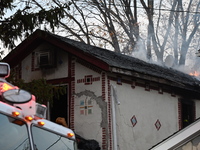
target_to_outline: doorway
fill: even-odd
[[[185,100],[181,100],[181,113],[182,119],[181,117],[182,124],[182,128],[186,127],[187,126],[193,122],[194,122],[195,118],[195,105],[193,101]]]
[[[61,117],[65,118],[65,119],[67,123],[68,117],[68,90],[67,86],[62,87],[66,90],[65,94],[61,95],[60,94],[58,98],[56,97],[53,98],[53,103],[50,110],[50,120],[53,122],[55,122],[57,117]]]

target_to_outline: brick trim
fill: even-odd
[[[108,136],[107,138],[108,134],[107,136],[107,130],[104,126],[102,129],[102,150],[107,150],[108,144],[108,140],[107,142]],[[104,71],[101,76],[103,77],[101,77],[102,79],[102,100],[105,101],[106,101],[106,86],[105,88],[106,84],[106,76]]]
[[[182,119],[182,100],[180,97],[178,100],[178,122],[179,130],[183,128]],[[193,117],[193,121],[195,121],[196,117],[196,106],[194,101],[192,104],[192,111],[193,115],[192,113]]]
[[[77,79],[77,82],[78,84],[83,83],[86,85],[89,85],[93,83],[93,82],[100,81],[100,77],[93,77],[93,75],[86,75],[85,77],[81,79]],[[87,80],[88,79],[90,80]]]
[[[112,104],[111,99],[112,101],[111,96],[111,92],[110,81],[108,78],[107,82],[108,88],[108,125],[109,139],[109,150],[112,150],[113,148],[112,132]]]
[[[172,92],[175,90],[171,89],[165,89],[161,86],[163,85],[157,84],[157,86],[153,85],[152,86],[149,82],[145,82],[143,83],[139,82],[135,79],[130,80],[122,79],[121,80],[121,84],[126,83],[126,84],[130,84],[130,87],[133,89],[138,86],[139,87],[143,87],[145,91],[150,92],[151,90],[155,90],[158,91],[159,94],[163,94],[164,92],[167,93],[171,94],[172,97],[176,97],[176,94]],[[108,80],[109,79],[113,81],[116,81],[116,83],[118,79],[118,75],[117,77],[108,76]]]
[[[69,125],[72,130],[74,130],[74,122],[75,124],[74,119],[75,119],[74,116],[75,100],[75,95],[74,97],[75,89],[75,82],[76,81],[72,80],[69,85],[69,108],[70,106],[69,111]],[[68,75],[68,76],[72,78],[73,80],[75,77],[75,58],[71,58],[71,56],[67,57],[69,58]]]
[[[181,100],[179,98],[178,103],[178,124],[179,130],[182,129],[182,111],[181,104]]]

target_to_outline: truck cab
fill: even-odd
[[[0,139],[0,144],[1,150],[77,150],[77,146],[75,137],[75,133],[70,129],[50,121],[45,119],[47,106],[36,103],[36,99],[35,96],[26,91],[19,88],[7,82],[5,78],[9,76],[10,68],[8,64],[0,62]]]

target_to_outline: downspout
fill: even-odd
[[[113,150],[117,150],[118,148],[117,135],[116,120],[116,113],[115,104],[116,102],[119,106],[120,104],[120,103],[117,99],[116,90],[115,92],[115,88],[112,84],[110,87],[111,89],[111,96],[112,110],[112,120],[113,134]]]

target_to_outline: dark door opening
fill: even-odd
[[[193,122],[194,122],[195,118],[195,109],[194,102],[188,101],[186,101],[182,100],[181,102],[181,106],[182,114],[181,112],[182,118],[182,128],[186,127],[187,126]]]
[[[52,107],[51,105],[50,114],[50,120],[54,122],[55,122],[58,117],[62,117],[65,118],[66,122],[68,119],[68,99],[67,86],[65,86],[66,90],[66,93],[62,95],[59,96],[59,98],[55,98],[54,96]]]

